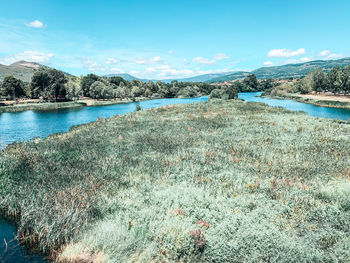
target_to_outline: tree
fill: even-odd
[[[244,80],[243,83],[246,87],[248,90],[249,91],[258,91],[259,83],[255,75],[253,74],[248,75]]]
[[[142,95],[142,89],[141,91],[140,87],[136,86],[133,86],[131,90],[131,96],[134,97],[138,97]]]
[[[66,98],[66,89],[65,85],[68,80],[63,72],[55,69],[45,68],[40,68],[39,70],[35,71],[31,81],[31,85],[32,97],[37,98],[41,96],[48,99],[55,98],[56,102],[58,97]]]
[[[110,86],[105,85],[102,81],[95,81],[90,87],[89,93],[91,98],[98,99],[110,99],[114,98],[114,91],[112,87]]]
[[[327,83],[327,77],[324,71],[320,67],[313,72],[313,82],[312,89],[318,93],[322,91],[326,91],[328,86]]]
[[[346,66],[344,66],[340,72],[338,81],[339,81],[340,88],[346,95],[349,91],[350,93],[350,65]]]
[[[44,96],[44,93],[48,88],[50,84],[50,77],[47,69],[43,68],[39,68],[38,70],[34,72],[34,74],[31,79],[31,85],[30,83],[31,89],[31,94],[33,98],[39,98],[40,96]]]
[[[339,80],[340,70],[339,66],[335,66],[337,67],[332,68],[330,72],[328,74],[328,80],[329,90],[335,94],[339,92],[341,87],[340,86]]]
[[[89,74],[86,76],[82,77],[81,84],[81,88],[83,92],[83,96],[90,97],[90,95],[89,93],[91,85],[96,81],[100,80],[99,76],[98,76],[94,74]]]
[[[12,76],[8,76],[4,78],[4,79],[1,86],[1,92],[4,96],[9,98],[10,99],[15,99],[21,97],[25,95],[25,87],[23,81]]]
[[[82,91],[80,85],[73,81],[69,81],[66,86],[67,94],[67,98],[71,100],[76,100],[82,95]]]
[[[262,91],[269,90],[273,88],[274,86],[274,81],[271,79],[265,79],[261,81],[260,86]]]
[[[109,78],[109,82],[112,84],[116,84],[114,85],[119,86],[123,83],[125,86],[127,83],[128,82],[121,77],[117,76],[113,76]]]
[[[65,98],[66,98],[66,89],[65,85],[68,81],[64,73],[61,71],[54,69],[48,69],[50,81],[49,89],[48,93],[50,97],[54,97],[56,102],[58,97]]]

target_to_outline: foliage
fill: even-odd
[[[99,76],[98,76],[94,74],[89,74],[86,76],[82,77],[81,82],[81,87],[84,96],[89,97],[90,95],[90,88],[92,84],[100,79]]]
[[[114,91],[112,87],[110,86],[105,85],[102,81],[94,81],[90,87],[89,92],[90,97],[94,99],[109,99],[114,98]]]
[[[228,99],[237,99],[238,95],[238,91],[232,86],[224,86],[219,89],[215,89],[211,92],[210,97],[211,98]]]
[[[340,93],[347,94],[350,90],[350,65],[341,68],[337,67],[332,68],[327,74],[323,69],[319,68],[315,70],[308,73],[305,77],[294,83],[290,83],[292,89],[288,92],[307,94],[313,92],[319,93],[322,92],[333,92],[335,95]],[[266,91],[266,94],[277,95],[282,92],[284,89],[283,85],[281,85],[270,89]]]
[[[349,124],[330,120],[310,117],[304,114],[237,100],[214,100],[205,103],[170,106],[119,116],[72,128],[70,132],[51,136],[46,139],[14,144],[5,149],[0,157],[0,210],[17,218],[19,236],[28,242],[38,243],[42,249],[62,249],[61,259],[75,259],[82,255],[99,255],[103,262],[347,262],[350,256],[350,215],[349,202],[350,151]]]
[[[5,77],[0,87],[0,95],[4,96],[12,100],[17,98],[22,97],[25,95],[25,84],[21,80],[16,78],[12,76],[7,76],[9,77]]]
[[[40,68],[36,71],[35,71],[30,84],[31,88],[32,96],[33,98],[37,98],[42,97],[46,99],[54,99],[57,101],[58,97],[65,99],[66,95],[66,87],[65,85],[68,81],[64,73],[55,69],[47,68]]]

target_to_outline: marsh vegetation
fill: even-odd
[[[350,130],[347,122],[314,118],[279,108],[272,108],[262,104],[237,101],[213,100],[199,104],[170,106],[119,116],[72,128],[70,132],[51,136],[44,140],[37,139],[24,143],[12,144],[3,151],[0,160],[0,210],[17,219],[19,236],[28,243],[38,244],[43,251],[48,251],[58,260],[69,262],[79,261],[126,262],[159,262],[164,261],[207,262],[346,262],[350,256],[349,232],[350,228],[350,151]]]

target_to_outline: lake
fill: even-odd
[[[4,113],[0,114],[0,149],[4,148],[9,144],[18,141],[26,141],[36,137],[44,138],[54,133],[67,132],[72,126],[86,123],[94,121],[100,118],[107,118],[119,114],[123,114],[135,111],[138,104],[144,109],[153,108],[167,105],[191,103],[207,101],[209,97],[192,98],[158,99],[125,104],[120,104],[105,106],[98,106],[56,110],[52,111],[28,111],[13,113]],[[240,93],[238,98],[252,102],[262,102],[274,107],[283,107],[290,110],[297,111],[303,111],[312,116],[346,120],[350,120],[350,110],[345,109],[322,107],[290,100],[284,100],[258,97],[262,92],[254,93]],[[38,255],[29,253],[15,241],[11,241],[15,236],[16,230],[14,226],[5,221],[0,218],[0,263],[6,262],[7,263],[32,263],[36,262],[41,263],[46,261]]]

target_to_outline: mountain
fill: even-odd
[[[193,77],[183,78],[164,79],[160,80],[165,83],[170,83],[170,82],[175,80],[181,82],[205,82],[211,80],[211,79],[221,77],[231,73],[233,72],[226,72],[224,73],[217,73],[198,75]],[[141,79],[126,73],[121,73],[119,74],[109,74],[104,76],[109,77],[118,76],[128,81],[130,81],[134,80],[134,79],[143,81],[144,82],[152,81],[155,82],[159,80],[151,79]]]
[[[27,82],[29,82],[32,76],[35,69],[37,69],[43,65],[33,62],[22,61],[18,61],[8,66],[0,64],[0,81],[1,81],[7,76],[13,75],[15,77]]]
[[[309,72],[318,68],[322,68],[327,71],[336,66],[340,66],[341,67],[350,64],[350,58],[342,58],[344,59],[332,60],[317,60],[303,63],[295,64],[290,64],[279,66],[265,67],[259,68],[253,71],[249,72],[237,72],[216,78],[211,79],[206,82],[212,83],[228,81],[244,78],[250,74],[255,74],[258,79],[264,79],[271,78],[275,79],[290,78],[296,78],[305,76]]]
[[[176,80],[182,82],[205,82],[215,78],[218,78],[232,73],[234,72],[226,72],[224,73],[215,73],[199,75],[192,77],[176,79],[163,79],[162,81],[166,83],[168,83],[174,80]]]
[[[146,82],[150,80],[144,79],[140,79],[136,77],[126,73],[121,73],[119,74],[109,74],[104,76],[107,77],[114,77],[116,76],[121,77],[125,80],[129,81],[136,80],[140,80]]]

